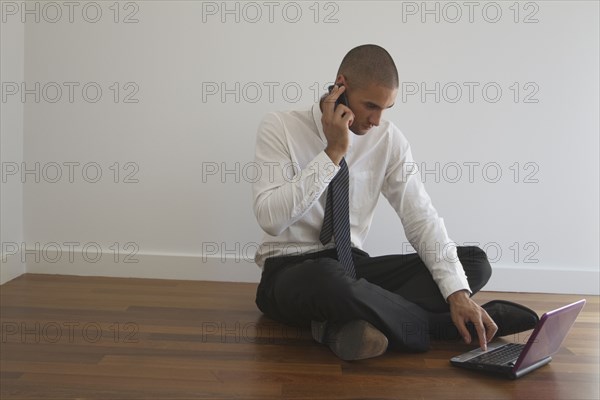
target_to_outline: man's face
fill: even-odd
[[[374,126],[378,126],[382,117],[383,111],[393,106],[397,95],[398,89],[392,89],[387,87],[372,83],[363,88],[353,88],[350,86],[346,86],[346,92],[350,108],[355,116],[353,123],[350,127],[350,130],[357,135],[364,135]]]

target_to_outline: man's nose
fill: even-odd
[[[382,114],[381,110],[377,112],[375,112],[370,115],[368,121],[371,125],[377,126],[379,125]]]

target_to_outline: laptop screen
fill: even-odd
[[[552,355],[557,352],[574,322],[585,303],[585,299],[549,312],[543,315],[528,341],[527,344],[515,366],[515,369],[525,368],[533,364],[542,359]]]

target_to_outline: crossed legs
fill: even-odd
[[[395,255],[372,257],[357,249],[352,249],[358,280],[352,280],[344,274],[343,268],[335,258],[335,249],[306,255],[267,259],[257,294],[256,303],[263,313],[276,320],[296,326],[310,326],[311,320],[343,323],[358,319],[369,322],[387,336],[390,348],[418,351],[428,350],[431,330],[431,315],[448,313],[449,307],[427,269],[417,254]],[[491,268],[484,252],[476,247],[457,247],[458,256],[465,270],[472,292],[477,293],[491,277]]]

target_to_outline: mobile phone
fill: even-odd
[[[346,95],[345,91],[344,93],[341,94],[336,101],[334,107],[334,109],[337,108],[338,104],[342,104],[346,106],[347,107],[349,107],[349,104]],[[329,93],[331,93],[333,89],[334,85],[332,85],[328,87]],[[344,85],[339,84],[338,86],[340,87]]]

